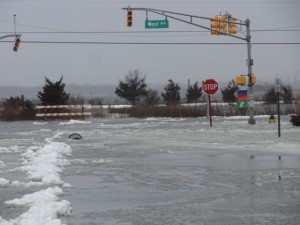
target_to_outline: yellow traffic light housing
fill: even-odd
[[[211,29],[211,34],[214,35],[222,35],[231,34],[235,34],[239,31],[238,30],[235,23],[233,22],[237,20],[237,18],[233,17],[229,14],[227,14],[223,15],[213,16],[211,19],[211,24],[210,24],[212,31]]]
[[[212,17],[210,26],[212,27],[210,28],[214,30],[211,30],[211,34],[214,35],[219,35],[220,33],[218,32],[220,28],[219,29],[219,24],[220,24],[218,20],[218,16],[213,16],[215,17]]]
[[[133,15],[132,10],[128,10],[127,13],[127,26],[130,27],[131,27],[133,22],[132,23]]]
[[[20,38],[20,36],[16,36],[15,43],[13,49],[13,51],[17,52],[18,49],[21,41]]]
[[[242,85],[242,86],[246,84],[246,76],[242,75],[238,75],[237,77],[236,75],[236,85]]]
[[[230,17],[229,19],[228,28],[228,33],[231,34],[236,34],[238,30],[237,31],[236,25],[237,24],[231,23],[237,20],[238,19],[234,17]]]
[[[256,76],[253,74],[251,74],[250,77],[250,84],[251,86],[255,84],[256,82]]]
[[[221,21],[219,21],[219,31],[223,33],[219,33],[221,34],[226,33],[227,29],[226,28],[227,23],[226,19],[227,20],[225,15],[221,15],[223,16],[218,16],[219,20],[223,20]]]
[[[226,15],[218,15],[220,16],[215,16],[211,18],[211,29],[214,29],[210,31],[212,35],[221,35],[225,33],[226,33],[227,29],[227,26]]]

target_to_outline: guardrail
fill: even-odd
[[[37,112],[36,117],[44,117],[45,120],[48,117],[74,117],[81,116],[83,120],[84,116],[92,116],[92,112],[84,112],[85,109],[92,109],[92,105],[44,105],[42,106],[36,106],[36,109],[39,110],[44,110],[44,112],[42,113],[38,113]],[[70,111],[68,112],[48,112],[46,111],[50,109],[52,110],[50,111],[61,109],[67,109]],[[76,111],[74,113],[74,110],[78,110]]]

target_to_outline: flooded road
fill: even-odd
[[[9,201],[44,189],[57,187],[64,192],[57,195],[56,203],[60,203],[60,210],[57,217],[50,220],[49,224],[90,225],[96,224],[119,225],[140,225],[223,224],[300,224],[300,129],[291,126],[288,122],[288,117],[282,119],[282,137],[278,139],[276,127],[268,124],[266,117],[260,117],[255,126],[247,125],[247,118],[214,118],[214,124],[211,129],[206,118],[188,119],[151,118],[147,119],[122,119],[36,123],[28,122],[6,124],[7,129],[1,133],[1,146],[0,183],[1,196],[0,201],[1,218],[0,224],[20,224],[22,214],[27,211],[29,206],[21,208]],[[43,146],[47,143],[53,148],[60,147],[59,163],[52,163],[62,169],[52,181],[47,183],[46,175],[42,178],[31,178],[19,168],[25,163],[24,158],[28,159],[28,148]],[[68,136],[75,132],[82,136],[83,140],[68,140]],[[22,185],[13,185],[13,181],[23,182]],[[71,147],[71,153],[66,152],[67,146]],[[52,145],[57,142],[61,144],[57,146]],[[40,186],[36,183],[44,180]]]

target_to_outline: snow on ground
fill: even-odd
[[[48,225],[58,225],[62,224],[58,216],[62,216],[67,215],[71,213],[71,203],[65,200],[59,201],[58,196],[63,194],[63,192],[60,188],[56,187],[52,188],[49,188],[29,194],[25,195],[21,198],[8,201],[5,202],[8,207],[29,207],[28,211],[24,213],[15,219],[10,220],[6,221],[0,218],[0,224],[7,225],[11,225],[18,224],[23,225],[27,224]]]
[[[89,124],[92,122],[88,121],[74,120],[69,120],[71,121],[64,122],[60,122],[59,125],[66,125],[81,124]]]
[[[25,224],[46,225],[60,225],[62,223],[58,216],[64,216],[71,213],[71,203],[65,200],[60,201],[59,198],[63,193],[62,189],[58,186],[70,187],[71,186],[63,181],[61,177],[64,167],[69,165],[70,163],[67,158],[71,155],[72,150],[70,146],[64,143],[53,141],[63,134],[59,132],[50,138],[46,138],[43,146],[32,146],[26,149],[20,156],[21,165],[9,171],[22,171],[27,175],[26,178],[30,182],[13,181],[0,177],[0,188],[45,188],[12,200],[5,201],[5,206],[14,208],[23,207],[27,208],[27,211],[14,219],[4,220],[0,215],[0,225],[21,225]],[[18,146],[12,146],[7,148],[1,148],[1,153],[19,152]],[[1,165],[5,163],[2,162]]]
[[[41,147],[34,147],[28,148],[26,152],[22,154],[22,165],[19,169],[25,172],[28,176],[28,178],[34,181],[39,181],[47,185],[48,184],[62,185],[63,183],[60,175],[63,169],[63,167],[69,164],[69,160],[64,159],[71,154],[71,149],[69,145],[62,143],[56,142],[52,142]]]

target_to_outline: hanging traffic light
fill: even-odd
[[[221,34],[226,33],[226,23],[227,25],[226,16],[224,15],[218,15],[220,16],[216,16],[212,17],[211,22],[211,29],[214,29],[210,31],[212,35],[223,35]]]
[[[235,17],[231,17],[229,18],[228,29],[228,34],[236,34],[238,30],[237,31],[236,25],[237,24],[231,23],[237,20]]]
[[[256,82],[256,76],[253,74],[251,74],[250,77],[250,85],[253,86]]]
[[[20,38],[20,36],[16,36],[15,43],[13,49],[13,51],[17,52],[18,49],[21,41]]]
[[[242,86],[246,84],[246,76],[244,75],[240,75],[236,76],[236,85],[242,85]]]
[[[132,21],[133,15],[132,10],[128,10],[127,13],[127,26],[130,27],[132,26]]]
[[[219,22],[219,31],[223,33],[219,33],[221,34],[226,33],[227,29],[226,30],[227,20],[225,15],[221,15],[223,16],[218,16],[219,20],[223,20]]]
[[[210,26],[212,27],[210,28],[214,30],[211,30],[211,34],[214,35],[219,35],[220,33],[218,32],[219,28],[219,21],[217,20],[218,18],[218,16],[213,16],[215,17],[212,17]]]

